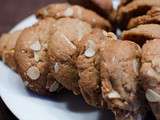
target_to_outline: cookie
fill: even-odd
[[[117,14],[117,20],[121,29],[125,29],[127,24],[128,24],[128,22],[131,18],[139,16],[146,14],[148,10],[149,10],[153,7],[155,6],[159,7],[160,5],[160,1],[158,0],[133,0],[133,1],[124,6],[120,7]]]
[[[159,87],[160,81],[160,76],[159,72],[160,68],[160,39],[155,39],[151,41],[149,41],[143,45],[142,50],[142,61],[141,59],[142,64],[140,72],[141,79],[143,80],[143,86],[146,92],[145,93],[147,99],[151,107],[153,112],[158,120],[160,119],[160,85]]]
[[[138,97],[138,86],[139,78],[138,80],[139,74],[140,60],[141,54],[141,50],[139,46],[135,43],[128,41],[122,41],[118,40],[116,41],[106,41],[106,43],[101,53],[101,67],[100,65],[101,73],[101,78],[102,84],[101,82],[102,88],[102,94],[104,99],[107,103],[108,104],[108,108],[113,110],[115,113],[117,120],[122,120],[126,119],[126,120],[135,118],[140,114],[139,110],[141,106],[141,102]]]
[[[70,4],[83,6],[84,7],[86,8],[94,11],[100,15],[108,19],[110,18],[111,14],[113,11],[113,7],[112,0],[67,0]]]
[[[146,15],[143,15],[138,17],[132,18],[129,22],[127,26],[127,29],[130,29],[139,25],[144,24],[160,24],[160,8],[158,7],[153,7],[152,9],[148,11]]]
[[[17,70],[18,72],[21,76],[24,82],[25,86],[29,88],[31,90],[39,94],[45,95],[51,93],[49,92],[54,92],[59,89],[59,84],[50,73],[49,67],[48,54],[47,56],[48,46],[47,44],[51,31],[53,31],[53,25],[55,21],[55,20],[51,18],[47,18],[45,19],[40,21],[31,27],[24,29],[19,37],[19,38],[17,41],[15,49],[15,57],[17,65]]]
[[[68,17],[72,18],[76,18],[86,22],[90,24],[91,25],[93,26],[91,27],[97,27],[106,29],[107,31],[111,31],[112,29],[112,27],[109,21],[100,16],[94,12],[90,10],[84,8],[80,6],[76,5],[71,6],[68,4],[62,3],[64,4],[52,4],[45,7],[39,10],[38,10],[36,14],[38,18],[52,17],[56,19]]]
[[[79,77],[78,74],[77,69],[75,65],[75,61],[78,54],[78,44],[81,40],[82,38],[85,34],[89,34],[92,30],[92,29],[91,25],[78,19],[72,18],[60,18],[62,19],[58,19],[53,25],[55,30],[50,38],[48,45],[48,55],[50,60],[52,72],[57,81],[63,85],[66,89],[70,90],[75,94],[80,94],[80,92],[78,82]]]
[[[14,53],[15,55],[15,48],[16,42],[18,38],[21,33],[21,31],[15,31],[17,32],[7,33],[3,34],[0,39],[0,57],[2,58],[3,62],[7,64],[8,66],[14,70],[16,70],[16,65],[17,67],[15,60]]]
[[[80,55],[78,56],[76,64],[77,64],[77,68],[79,73],[80,78],[79,83],[80,88],[82,95],[86,102],[88,104],[95,107],[107,107],[107,106],[102,97],[101,91],[101,87],[100,68],[100,64],[101,60],[99,51],[100,51],[102,44],[104,44],[104,41],[109,40],[113,40],[117,39],[115,35],[112,33],[108,33],[100,29],[95,29],[88,35],[84,36],[84,37],[81,41],[79,46],[80,48]]]
[[[159,34],[160,30],[160,25],[156,24],[146,24],[144,25],[140,25],[136,27],[129,30],[124,31],[122,34],[122,39],[125,40],[130,40],[135,42],[142,46],[147,40],[151,40],[155,38],[160,38]]]

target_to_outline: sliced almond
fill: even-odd
[[[93,57],[96,53],[95,48],[96,46],[94,42],[92,41],[94,40],[88,40],[88,43],[87,48],[84,53],[85,56],[88,57]]]
[[[71,48],[76,49],[76,46],[70,41],[66,35],[62,34],[61,33],[61,37],[67,42],[68,45],[69,43],[70,47],[73,47]]]
[[[72,16],[74,12],[72,8],[70,7],[71,8],[67,8],[64,12],[64,16],[68,17]]]
[[[90,48],[86,49],[86,50],[84,54],[86,57],[93,57],[95,54],[96,53],[93,49]]]
[[[40,58],[40,51],[34,51],[34,58],[36,62],[39,62]]]
[[[139,72],[140,64],[138,59],[133,59],[133,70],[138,76]]]
[[[50,92],[54,92],[57,91],[58,87],[59,89],[59,83],[55,81],[50,87],[49,90]]]
[[[107,94],[109,95],[107,95],[109,99],[120,99],[121,97],[119,93],[117,91],[113,90],[112,91]]]
[[[31,44],[30,48],[35,51],[40,51],[41,49],[41,45],[39,41],[35,41],[35,42]]]
[[[34,66],[30,67],[27,71],[27,75],[30,79],[35,80],[37,80],[40,76],[40,72],[38,68]]]
[[[148,101],[151,102],[160,102],[160,95],[156,92],[151,89],[148,89],[145,94]]]
[[[59,64],[56,62],[54,66],[54,70],[56,74],[59,70]]]

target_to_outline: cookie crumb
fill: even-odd
[[[37,80],[40,76],[40,72],[38,68],[34,66],[31,66],[27,71],[27,75],[30,79],[35,80]]]

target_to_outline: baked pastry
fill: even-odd
[[[153,39],[155,40],[149,41],[143,45],[142,52],[142,61],[141,59],[142,64],[140,72],[141,79],[143,80],[143,86],[146,92],[145,93],[147,99],[151,107],[153,112],[158,120],[160,120],[160,86],[159,88],[160,80],[160,76],[159,72],[160,68],[160,39]]]
[[[72,5],[65,3],[61,3],[63,4],[51,4],[39,10],[38,10],[36,14],[38,18],[41,18],[52,17],[56,19],[68,17],[72,18],[76,18],[86,22],[90,24],[91,25],[93,26],[91,27],[97,27],[106,29],[107,31],[111,31],[112,29],[112,27],[109,21],[100,16],[94,12],[90,10],[84,8],[80,6],[76,5],[70,6]]]
[[[15,60],[14,53],[15,55],[15,48],[16,42],[21,32],[22,31],[15,31],[17,32],[7,33],[3,34],[0,39],[0,57],[3,61],[3,62],[7,64],[11,69],[16,70],[16,65],[17,67]]]
[[[102,43],[103,45],[105,40],[115,40],[117,39],[115,35],[112,33],[108,33],[103,30],[99,29],[94,29],[91,33],[83,37],[83,39],[81,40],[79,45],[80,49],[80,53],[78,57],[76,62],[79,75],[80,78],[78,82],[79,84],[82,95],[85,100],[89,105],[97,107],[107,107],[107,105],[104,101],[102,97],[101,86],[100,68],[100,64],[101,60],[99,51],[100,51]]]
[[[144,24],[160,24],[160,7],[152,7],[151,10],[148,11],[147,14],[140,16],[130,19],[130,20],[127,26],[127,29],[130,29],[139,25]]]
[[[101,52],[101,67],[100,65],[101,72],[101,76],[102,94],[104,99],[107,104],[109,109],[112,109],[115,114],[117,120],[132,120],[137,119],[141,116],[142,117],[140,110],[141,108],[141,99],[139,99],[138,94],[139,90],[138,86],[139,82],[138,76],[139,78],[139,71],[141,54],[141,50],[139,46],[135,43],[128,41],[122,41],[118,40],[116,41],[106,41],[106,43],[103,48]]]
[[[79,89],[78,80],[79,78],[77,70],[75,65],[75,61],[79,51],[78,50],[78,42],[81,41],[82,37],[87,34],[89,34],[92,30],[92,29],[91,25],[78,19],[72,18],[62,18],[58,20],[53,24],[55,30],[51,36],[48,45],[48,55],[50,59],[51,66],[53,66],[52,68],[52,72],[57,81],[63,85],[63,86],[69,90],[73,91],[74,94],[78,94],[80,93]]]
[[[48,47],[47,43],[49,38],[50,33],[53,29],[53,25],[55,21],[55,20],[51,18],[47,18],[45,19],[40,21],[31,27],[24,29],[19,37],[19,38],[17,41],[15,51],[15,57],[17,65],[17,70],[18,72],[21,76],[24,82],[25,86],[29,88],[31,90],[39,94],[47,94],[51,92],[55,92],[59,87],[59,83],[56,81],[55,80],[53,75],[51,80],[51,74],[50,74],[48,58],[47,53]]]
[[[119,26],[121,29],[125,29],[130,19],[138,16],[145,15],[149,9],[150,11],[150,9],[155,6],[160,7],[160,1],[158,0],[134,0],[130,2],[126,5],[120,7],[117,14],[117,21],[119,25]]]
[[[156,24],[143,24],[145,25],[140,25],[136,27],[129,30],[123,31],[121,38],[124,40],[130,40],[135,42],[142,46],[146,41],[147,40],[151,40],[156,38],[160,38],[160,34],[159,36],[160,30],[160,25]]]

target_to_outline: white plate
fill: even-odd
[[[70,93],[67,93],[59,95],[55,95],[51,98],[39,96],[36,95],[27,91],[24,86],[20,77],[14,72],[1,62],[0,63],[0,93],[1,97],[10,110],[15,114],[15,116],[21,120],[36,120],[34,119],[41,120],[104,120],[106,119],[111,120],[111,115],[109,111],[105,110],[98,110],[92,107],[88,106],[80,96],[75,96]],[[30,26],[37,21],[35,17],[36,16],[31,16],[26,19],[17,25],[11,30],[13,31],[22,29],[28,26]]]
[[[36,95],[26,90],[19,75],[18,75],[5,65],[1,62],[0,63],[0,95],[2,99],[10,110],[12,111],[15,116],[21,120],[107,120],[105,119],[111,120],[112,114],[107,110],[99,110],[89,106],[85,103],[81,96],[75,96],[71,94],[73,93],[68,93],[57,95],[55,95],[51,98]],[[33,25],[37,21],[34,15],[32,15],[21,22],[12,29],[11,32],[18,30],[23,29],[26,27]],[[114,6],[114,8],[116,8],[119,2],[119,0],[113,0]]]

